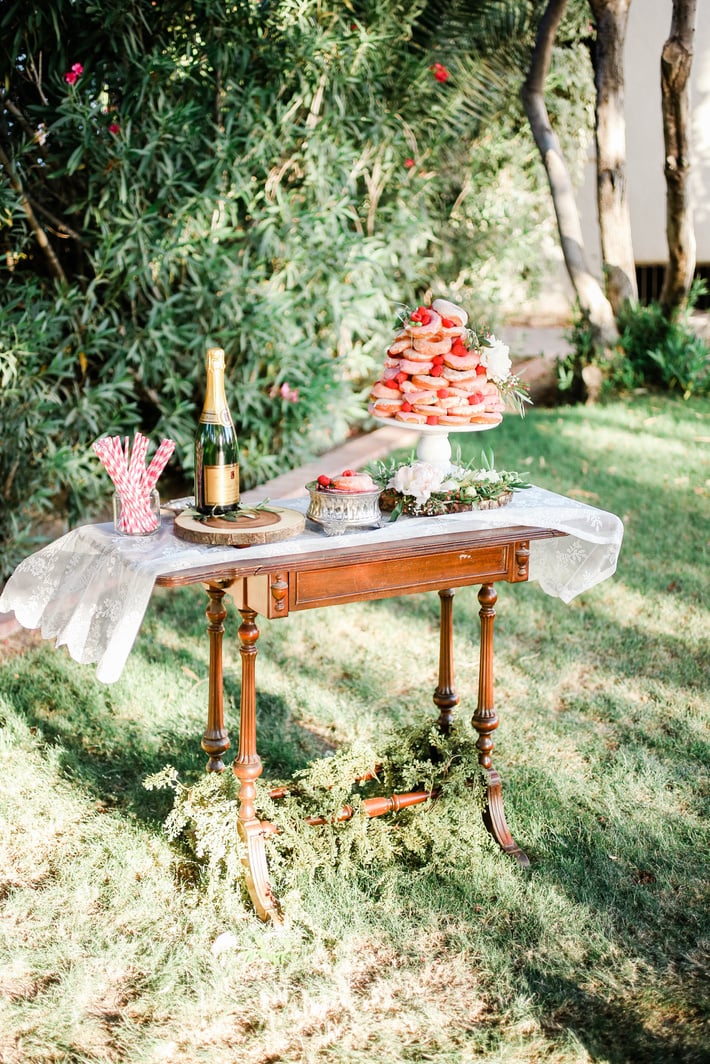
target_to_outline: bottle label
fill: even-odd
[[[230,465],[204,466],[204,505],[209,506],[223,506],[238,503],[240,497],[239,484],[239,468],[237,464]]]
[[[199,419],[199,423],[204,424],[215,424],[227,426],[231,426],[233,423],[228,409],[224,408],[218,411],[214,410],[203,410]]]

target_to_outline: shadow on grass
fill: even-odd
[[[607,1064],[706,1064],[709,1058],[702,1046],[702,1037],[698,1039],[700,1032],[687,1030],[680,1026],[681,1019],[687,1021],[687,1012],[666,1016],[667,1034],[660,1034],[648,1029],[648,1016],[641,1003],[637,1009],[626,998],[623,1004],[617,1004],[604,995],[591,992],[578,981],[537,972],[532,965],[524,977],[533,999],[545,1003],[545,1013],[541,1019],[541,1027],[553,1039],[561,1029],[572,1031],[588,1052],[592,1061]]]
[[[59,764],[63,772],[102,804],[154,825],[164,820],[173,802],[168,793],[144,790],[143,779],[170,764],[176,768],[183,782],[193,782],[204,772],[207,758],[200,746],[207,710],[207,682],[197,684],[198,699],[187,715],[158,717],[162,704],[159,691],[163,676],[158,672],[154,681],[158,689],[144,714],[126,708],[126,691],[97,683],[93,673],[46,646],[14,659],[2,679],[3,694],[10,700],[33,732],[60,751]],[[329,749],[323,739],[297,723],[285,699],[265,692],[259,698],[259,751],[273,776],[289,776]],[[231,746],[225,757],[228,772],[239,743],[238,713],[239,687],[225,680],[225,694]],[[182,660],[192,669],[201,669],[201,663],[184,653]],[[170,709],[172,695],[166,690],[162,705]],[[135,657],[143,657],[139,646]]]

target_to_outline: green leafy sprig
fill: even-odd
[[[467,509],[472,509],[483,502],[497,502],[514,491],[532,487],[525,475],[515,471],[496,471],[493,452],[482,452],[480,461],[463,463],[458,449],[451,465],[447,480],[455,483],[455,487],[445,492],[432,492],[425,503],[417,503],[414,496],[401,494],[394,489],[393,484],[396,473],[402,468],[412,465],[418,461],[414,452],[404,461],[394,459],[372,462],[368,471],[383,492],[395,498],[390,520],[396,520],[403,512],[416,516],[435,516]],[[496,474],[494,479],[489,474]]]
[[[258,512],[266,512],[277,513],[277,511],[266,504],[271,500],[266,499],[258,503],[248,507],[239,506],[236,510],[231,511],[225,514],[218,514],[214,512],[219,507],[214,507],[210,513],[205,514],[200,512],[194,508],[190,508],[185,511],[189,517],[198,522],[206,522],[216,518],[231,522],[235,522],[244,518],[255,520]]]

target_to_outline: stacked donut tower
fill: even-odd
[[[369,411],[373,416],[421,426],[495,426],[501,422],[504,402],[495,380],[489,378],[484,351],[478,346],[475,334],[467,331],[468,314],[449,300],[437,299],[429,307],[421,306],[409,315],[387,350],[382,376],[373,386],[370,395]]]

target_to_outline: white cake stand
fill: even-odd
[[[448,470],[451,463],[451,447],[449,439],[450,431],[455,434],[485,431],[498,427],[493,424],[474,424],[459,426],[453,428],[437,425],[425,425],[402,422],[389,418],[373,418],[381,424],[418,433],[416,456],[419,460],[430,464],[438,468]]]

